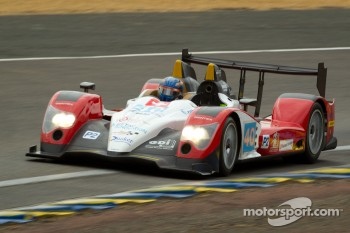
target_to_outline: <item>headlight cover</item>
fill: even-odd
[[[44,119],[43,126],[43,133],[47,133],[57,128],[68,128],[72,127],[76,119],[75,115],[69,112],[62,111],[57,109],[50,105],[47,109]]]
[[[190,141],[199,149],[203,149],[207,147],[218,125],[216,122],[215,124],[207,125],[191,125],[185,126],[182,132],[180,141]]]

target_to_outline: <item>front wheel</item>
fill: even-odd
[[[230,117],[226,119],[222,134],[221,142],[220,147],[220,154],[219,163],[220,161],[219,174],[221,176],[228,176],[231,172],[237,160],[238,154],[238,136],[237,127],[235,121]]]
[[[318,158],[324,146],[324,139],[325,121],[323,111],[321,106],[319,103],[315,103],[312,108],[308,124],[307,132],[306,137],[305,151],[303,157],[305,162],[310,163],[314,163]]]

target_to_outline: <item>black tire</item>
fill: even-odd
[[[236,124],[234,120],[230,117],[228,117],[225,122],[222,134],[220,146],[219,169],[219,175],[222,176],[228,176],[231,172],[238,158],[238,153],[239,143],[238,132]]]
[[[325,135],[324,137],[325,126],[325,122],[323,110],[320,104],[319,103],[315,103],[312,108],[310,114],[307,131],[306,134],[305,151],[303,155],[303,161],[307,163],[314,163],[318,158],[320,154],[324,147]]]

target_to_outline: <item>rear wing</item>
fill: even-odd
[[[319,63],[317,69],[304,68],[296,67],[275,65],[236,61],[222,59],[208,58],[199,56],[195,56],[189,53],[188,49],[182,49],[182,61],[189,63],[207,65],[210,63],[214,63],[219,67],[224,68],[240,70],[240,80],[238,98],[239,100],[243,98],[246,71],[251,71],[259,73],[258,89],[257,99],[254,105],[256,107],[255,111],[255,115],[259,116],[260,109],[263,89],[265,73],[271,73],[291,75],[317,76],[317,82],[316,86],[320,95],[325,98],[326,82],[327,72],[327,68],[324,67],[324,63]]]

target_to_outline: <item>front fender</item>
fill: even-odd
[[[238,127],[240,144],[240,154],[254,152],[258,144],[258,136],[260,132],[260,126],[253,117],[237,108],[213,107],[200,107],[192,112],[185,123],[185,128],[188,127],[199,127],[203,128],[208,132],[210,132],[209,137],[210,139],[205,147],[199,148],[193,140],[186,140],[182,134],[177,152],[177,156],[182,158],[203,159],[213,154],[219,159],[219,155],[222,133],[225,121],[229,116],[233,117]],[[252,137],[248,141],[245,145],[244,143],[245,133],[251,133]],[[248,132],[248,128],[254,131]]]
[[[74,91],[59,91],[53,95],[48,105],[45,115],[42,128],[41,137],[41,150],[44,151],[50,150],[53,145],[64,145],[69,143],[76,132],[89,120],[102,119],[102,100],[99,95]],[[64,118],[69,116],[70,122],[65,124],[59,121],[64,121]]]

